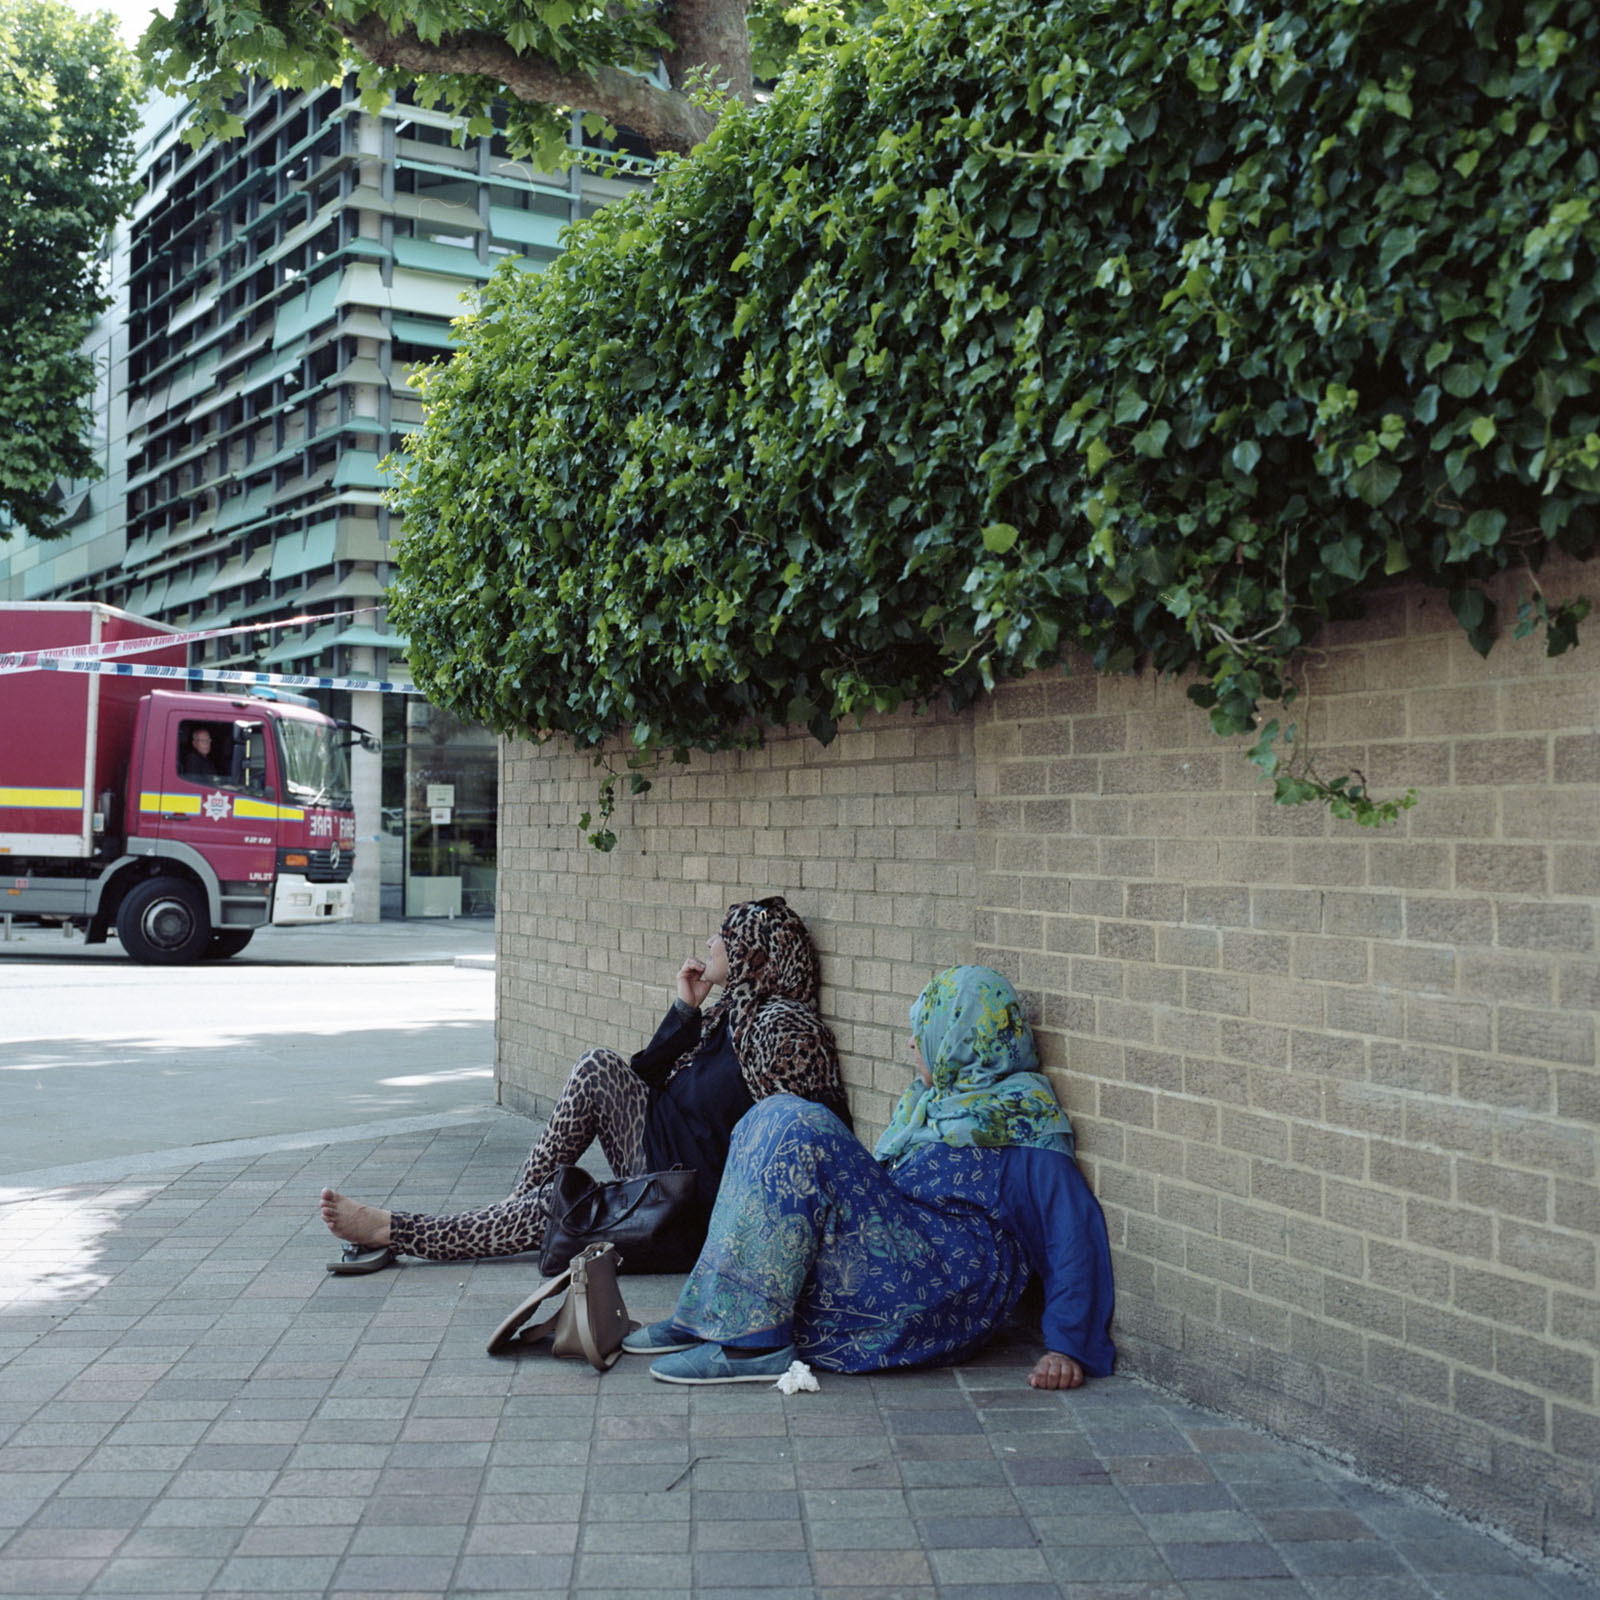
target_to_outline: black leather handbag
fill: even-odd
[[[630,1273],[677,1273],[692,1268],[704,1239],[704,1219],[697,1202],[697,1173],[681,1168],[599,1182],[579,1166],[559,1167],[551,1187],[545,1236],[540,1257],[540,1269],[548,1276],[563,1272],[571,1259],[589,1245],[606,1242],[615,1245],[622,1269]]]

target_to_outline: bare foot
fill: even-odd
[[[1072,1358],[1057,1352],[1047,1352],[1036,1364],[1027,1381],[1031,1387],[1042,1389],[1071,1389],[1081,1386],[1085,1380],[1085,1375],[1080,1364]]]
[[[320,1210],[323,1221],[336,1237],[361,1245],[378,1246],[390,1244],[390,1211],[359,1204],[326,1187],[321,1193]]]

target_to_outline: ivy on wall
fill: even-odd
[[[1294,697],[1287,669],[1326,617],[1348,614],[1383,576],[1407,571],[1441,587],[1476,648],[1487,651],[1499,624],[1481,584],[1512,564],[1528,572],[1523,624],[1544,622],[1551,651],[1571,645],[1586,606],[1546,607],[1534,574],[1547,547],[1592,551],[1600,490],[1600,17],[1595,0],[1112,0],[893,0],[877,22],[780,84],[765,108],[729,107],[706,145],[666,168],[649,199],[619,203],[570,232],[568,250],[542,277],[500,272],[464,324],[461,353],[422,380],[428,413],[395,495],[407,523],[393,610],[429,696],[498,730],[596,744],[625,733],[638,751],[747,744],[763,725],[804,724],[826,741],[841,718],[946,693],[954,703],[1083,647],[1101,670],[1191,670],[1219,733],[1253,728],[1260,703]],[[1367,822],[1382,814],[1358,781],[1290,777],[1268,727],[1255,754],[1287,800],[1318,794]]]

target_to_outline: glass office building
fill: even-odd
[[[369,115],[350,81],[314,94],[255,85],[241,108],[243,136],[193,149],[181,139],[187,110],[170,99],[151,106],[139,158],[144,188],[130,219],[117,229],[106,262],[114,302],[90,339],[99,377],[92,426],[105,477],[63,489],[64,539],[0,541],[0,598],[36,600],[98,599],[185,629],[251,628],[193,646],[194,664],[382,680],[405,677],[405,641],[388,627],[383,599],[402,525],[384,504],[384,459],[421,420],[421,405],[406,381],[418,365],[449,356],[452,320],[499,263],[536,272],[559,252],[561,228],[645,181],[648,163],[619,149],[563,174],[544,174],[513,158],[499,136],[454,142],[454,117],[397,102]],[[495,738],[421,703],[361,690],[319,694],[327,710],[383,736],[384,756],[355,754],[358,823],[357,914],[448,915],[493,909]],[[265,625],[304,615],[317,620],[285,628]]]

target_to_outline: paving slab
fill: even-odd
[[[1120,1600],[1574,1600],[1597,1592],[1585,1578],[1514,1549],[1417,1498],[1369,1484],[1329,1461],[1120,1375],[1071,1394],[1035,1394],[1023,1381],[1037,1350],[1019,1326],[963,1367],[864,1377],[820,1375],[821,1393],[659,1386],[633,1357],[604,1374],[533,1351],[498,1360],[483,1353],[488,1330],[540,1277],[532,1259],[464,1264],[406,1262],[364,1279],[328,1276],[329,1241],[313,1211],[318,1188],[330,1180],[367,1199],[468,1206],[503,1192],[537,1128],[504,1113],[373,1125],[317,1143],[304,1134],[12,1176],[0,1208],[0,1594],[312,1599],[485,1597],[922,1600]],[[679,1279],[633,1276],[622,1281],[632,1315],[648,1320],[671,1310]]]

